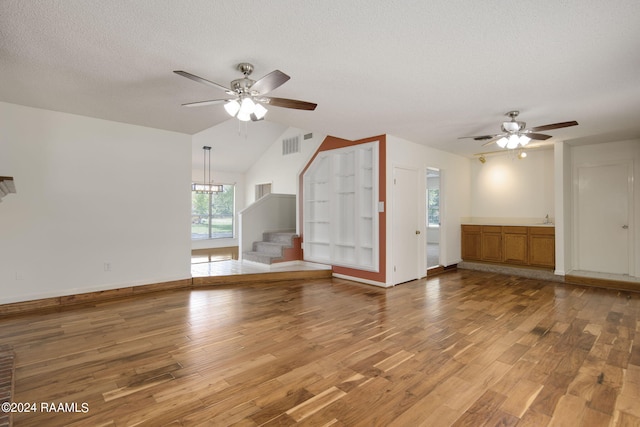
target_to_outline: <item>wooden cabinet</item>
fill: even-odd
[[[461,239],[461,247],[462,259],[466,261],[482,261],[496,263],[502,263],[514,265],[550,268],[555,268],[555,227],[500,226],[488,225],[462,225]]]
[[[504,256],[503,261],[507,263],[526,265],[528,261],[528,227],[518,226],[503,226],[503,243],[504,251],[503,249]]]
[[[481,259],[487,261],[502,262],[502,227],[498,226],[481,226]]]
[[[469,261],[474,260],[478,261],[481,260],[481,226],[477,225],[462,225],[462,242],[461,246],[462,250],[462,258]]]
[[[533,266],[546,267],[555,267],[555,229],[550,227],[531,227],[529,231],[529,243],[530,251],[529,264]]]

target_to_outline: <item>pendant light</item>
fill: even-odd
[[[215,185],[211,184],[211,146],[203,146],[203,184],[193,183],[192,186],[192,191],[201,194],[208,194],[222,192],[222,185]],[[207,181],[207,157],[208,159],[208,172],[209,178]]]

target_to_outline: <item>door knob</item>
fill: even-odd
[[[628,225],[623,225],[622,228],[624,229],[628,229],[629,228]]]
[[[418,230],[416,230],[415,234],[418,235],[420,234],[420,231]]]

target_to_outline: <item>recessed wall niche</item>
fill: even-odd
[[[373,271],[378,271],[378,218],[377,211],[378,189],[378,141],[320,152],[303,175],[303,196],[304,210],[303,214],[304,258],[309,261]]]

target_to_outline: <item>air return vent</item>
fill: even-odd
[[[282,140],[282,156],[300,152],[300,136],[294,136],[296,137],[286,138]]]

